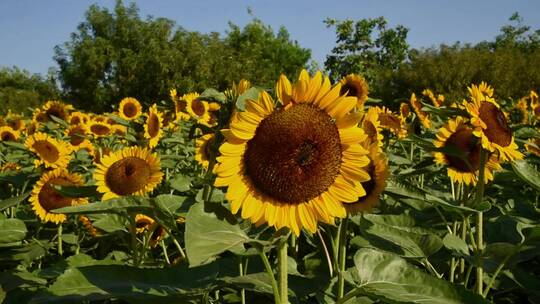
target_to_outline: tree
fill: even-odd
[[[335,27],[336,35],[336,46],[332,49],[332,53],[326,57],[325,66],[332,78],[336,80],[350,73],[357,73],[362,74],[367,80],[372,80],[376,79],[381,71],[387,69],[394,69],[407,58],[409,45],[406,41],[408,29],[400,25],[393,28],[387,28],[387,21],[382,17],[372,19],[362,19],[355,22],[349,19],[343,20],[329,19],[325,20],[327,27]]]
[[[212,87],[223,90],[233,82],[245,78],[261,85],[270,85],[270,78],[274,83],[281,72],[291,74],[305,66],[310,57],[310,52],[299,47],[297,43],[290,41],[287,31],[282,28],[276,36],[271,29],[258,20],[254,20],[243,29],[231,24],[231,30],[224,39],[217,33],[204,34],[188,31],[175,25],[174,21],[163,18],[141,20],[135,4],[125,5],[118,0],[113,13],[96,5],[92,5],[86,13],[86,20],[78,26],[77,32],[73,33],[70,40],[55,48],[55,59],[59,66],[59,78],[67,97],[73,100],[82,108],[97,111],[111,110],[111,104],[117,104],[121,98],[128,96],[134,97],[147,105],[161,99],[167,99],[170,88],[177,88],[180,93]]]
[[[12,68],[0,68],[0,115],[6,114],[9,108],[13,113],[29,113],[28,108],[38,106],[47,100],[58,98],[59,91],[51,74],[46,78],[38,74],[32,74],[27,71],[14,67]]]

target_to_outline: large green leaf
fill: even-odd
[[[227,251],[239,252],[244,250],[243,244],[250,241],[250,239],[245,232],[241,229],[236,220],[228,211],[218,204],[210,204],[197,203],[191,207],[186,217],[186,224],[185,239],[187,256],[191,266],[196,266],[211,262],[221,253]]]
[[[16,242],[23,240],[26,236],[27,230],[25,223],[21,220],[13,218],[14,219],[0,219],[0,243],[4,244]]]
[[[207,266],[187,269],[187,265],[163,269],[153,268],[138,268],[120,265],[98,265],[70,268],[65,271],[49,288],[32,299],[31,303],[76,303],[114,298],[119,298],[132,303],[148,303],[154,301],[158,303],[182,303],[200,296],[206,292],[211,286],[218,273],[218,265],[212,264]]]
[[[530,164],[525,160],[518,160],[512,162],[512,167],[514,171],[519,177],[537,190],[540,190],[540,173]]]
[[[0,211],[1,211],[10,207],[18,204],[23,201],[30,195],[31,191],[29,191],[17,196],[11,197],[7,199],[0,201]]]
[[[355,266],[348,270],[356,287],[352,292],[359,295],[362,294],[379,299],[384,302],[401,303],[428,303],[439,304],[486,303],[490,303],[480,296],[469,291],[460,286],[453,285],[446,281],[430,275],[410,264],[404,259],[392,254],[369,249],[361,249],[355,254],[354,259]]]

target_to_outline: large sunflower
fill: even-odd
[[[47,121],[52,119],[51,117],[53,116],[61,119],[67,121],[69,117],[69,112],[74,109],[72,105],[70,105],[57,101],[52,100],[54,101],[47,101],[45,105],[42,108],[42,112],[45,117],[43,118]]]
[[[195,159],[203,168],[208,169],[210,156],[210,149],[213,144],[215,140],[215,136],[212,132],[212,134],[207,134],[200,137],[196,140],[195,155]]]
[[[160,167],[160,161],[157,155],[146,149],[142,149],[138,147],[129,147],[110,154],[101,158],[94,175],[98,187],[97,190],[104,194],[102,200],[106,200],[117,197],[129,195],[142,195],[153,190],[161,181],[163,176]]]
[[[138,118],[142,113],[142,107],[138,100],[134,98],[128,97],[121,100],[118,111],[120,117],[126,120],[134,120]]]
[[[16,141],[18,140],[20,136],[20,132],[15,130],[12,128],[8,126],[3,126],[1,127],[0,128],[0,142],[7,141]]]
[[[70,159],[70,155],[72,151],[69,144],[51,137],[45,133],[38,132],[28,137],[25,142],[26,147],[37,155],[39,159],[35,160],[35,165],[38,166],[42,164],[49,168],[65,168],[68,164]]]
[[[54,185],[61,186],[76,186],[83,185],[83,180],[79,175],[70,173],[64,168],[59,168],[45,173],[44,173],[34,187],[31,196],[29,200],[32,204],[32,208],[38,217],[44,222],[52,222],[56,224],[64,222],[67,218],[65,214],[50,213],[51,210],[64,207],[88,203],[86,198],[75,198],[65,197],[53,187]]]
[[[488,95],[492,92],[487,85],[481,86],[472,85],[469,89],[471,93],[472,101],[464,104],[471,117],[471,122],[474,128],[473,134],[481,139],[481,143],[484,148],[491,152],[497,151],[501,161],[509,161],[523,158],[523,154],[518,151],[518,146],[514,141],[514,137],[503,112],[495,100]],[[487,91],[486,95],[482,90]]]
[[[473,130],[465,121],[462,117],[457,117],[455,120],[451,120],[439,130],[434,145],[438,148],[448,148],[462,153],[463,158],[443,152],[434,152],[435,163],[446,165],[448,175],[453,182],[462,183],[469,185],[477,183],[478,174],[480,165],[480,153],[482,148],[479,139],[473,134]],[[491,154],[485,166],[484,174],[486,183],[493,179],[493,171],[502,168],[498,162],[495,154]]]
[[[362,76],[355,74],[350,74],[340,80],[341,85],[342,85],[340,94],[345,94],[348,96],[353,96],[357,97],[357,108],[362,109],[368,97],[368,86],[366,80]]]
[[[264,91],[260,93],[258,100],[247,101],[245,112],[238,112],[236,119],[231,120],[230,129],[222,130],[226,140],[219,149],[221,156],[217,158],[218,164],[214,171],[217,175],[215,186],[228,188],[226,197],[231,203],[231,210],[235,215],[241,209],[241,216],[257,224],[267,223],[277,228],[289,227],[297,236],[303,227],[312,233],[316,231],[319,219],[333,224],[335,217],[345,217],[346,213],[343,204],[355,202],[366,193],[361,183],[370,179],[364,168],[369,164],[368,153],[360,144],[367,137],[358,125],[361,115],[349,112],[357,105],[357,98],[340,94],[341,85],[327,86],[328,78],[323,80],[320,71],[312,80],[304,70],[297,83],[278,92],[283,104],[281,108],[276,108],[271,97]],[[282,84],[290,84],[287,78],[281,77]]]
[[[422,125],[427,129],[430,129],[432,125],[431,120],[429,115],[422,110],[422,106],[421,102],[417,99],[415,94],[413,92],[410,99],[410,103]]]
[[[370,153],[369,154],[370,163],[366,169],[371,178],[371,179],[361,183],[366,192],[366,196],[360,198],[357,202],[350,204],[345,204],[348,213],[354,214],[359,212],[370,211],[379,201],[380,196],[386,187],[386,182],[389,174],[388,167],[388,163],[384,153],[382,153],[376,144],[371,144],[369,148]]]
[[[158,110],[155,103],[149,110],[147,117],[146,123],[144,127],[145,132],[143,136],[149,140],[148,146],[151,148],[156,147],[159,141],[163,134],[162,128],[163,126],[163,116]]]

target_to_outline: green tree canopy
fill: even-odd
[[[10,108],[13,113],[28,113],[28,108],[38,106],[48,99],[53,99],[59,97],[59,91],[55,84],[54,79],[49,75],[46,79],[38,74],[33,74],[15,67],[11,68],[0,68],[0,115],[6,114]]]
[[[113,12],[93,4],[86,13],[86,20],[80,24],[70,40],[55,48],[55,59],[59,66],[59,79],[68,98],[74,101],[79,107],[96,111],[111,110],[111,104],[117,104],[121,98],[128,96],[135,97],[145,104],[168,98],[169,90],[176,87],[180,93],[212,87],[222,90],[241,78],[246,78],[259,85],[268,86],[274,84],[280,73],[293,74],[305,66],[310,57],[310,51],[299,47],[296,42],[291,41],[286,30],[282,27],[276,35],[272,29],[256,19],[241,29],[233,24],[224,39],[217,33],[204,34],[188,31],[175,25],[174,21],[163,18],[153,18],[141,19],[135,4],[125,5],[118,0]]]

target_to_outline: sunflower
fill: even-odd
[[[72,125],[64,132],[67,137],[68,135],[70,139],[69,142],[73,151],[85,150],[89,153],[92,154],[94,150],[93,144],[86,138],[86,134],[88,134],[88,128],[83,124],[76,125]]]
[[[528,121],[528,109],[526,99],[522,98],[510,109],[507,117],[512,123],[517,124],[526,124]]]
[[[0,172],[13,171],[18,171],[21,169],[20,165],[19,165],[16,163],[10,162],[8,162],[1,166],[0,167]]]
[[[389,175],[388,162],[385,156],[375,144],[371,144],[368,148],[370,152],[368,155],[370,162],[366,169],[371,178],[371,179],[361,183],[366,192],[366,196],[360,198],[357,202],[350,204],[345,204],[344,206],[349,214],[355,214],[361,212],[370,211],[379,201],[380,196],[386,187],[386,181]]]
[[[87,123],[89,119],[88,115],[82,112],[77,111],[72,113],[71,113],[69,117],[68,122],[71,125],[76,125],[85,124]]]
[[[39,131],[39,123],[35,122],[36,121],[31,121],[30,123],[26,125],[26,127],[25,132],[27,136],[28,136],[32,135],[38,131]]]
[[[342,85],[340,94],[344,94],[348,96],[353,96],[357,97],[357,108],[362,109],[368,97],[368,86],[366,80],[362,76],[355,74],[350,74],[340,80],[341,85]]]
[[[150,235],[149,245],[154,248],[158,243],[160,241],[166,236],[166,230],[153,219],[152,218],[142,214],[137,214],[135,219],[136,225],[136,230],[138,234],[144,233],[147,231],[151,231],[151,237]]]
[[[94,174],[94,178],[98,186],[97,191],[104,194],[102,200],[106,200],[117,197],[129,195],[142,195],[153,190],[161,181],[163,176],[160,167],[160,161],[157,155],[152,153],[148,150],[137,147],[129,147],[102,157]]]
[[[540,157],[540,139],[534,138],[530,139],[529,139],[525,145],[525,149],[529,152],[537,156],[538,157]]]
[[[4,126],[0,127],[0,142],[7,141],[16,141],[18,140],[20,136],[20,132],[15,130],[9,126]]]
[[[261,92],[258,99],[246,101],[245,112],[238,112],[237,117],[231,121],[230,128],[222,131],[226,140],[220,147],[221,156],[217,157],[218,164],[214,171],[217,175],[215,186],[228,188],[226,197],[231,203],[231,210],[235,215],[241,209],[241,216],[258,225],[265,223],[278,229],[288,226],[297,236],[303,227],[314,234],[319,220],[330,223],[337,217],[345,217],[346,213],[342,202],[353,203],[366,194],[361,182],[369,180],[369,175],[363,168],[369,164],[368,153],[361,144],[367,137],[358,125],[361,117],[360,113],[349,113],[357,105],[357,97],[340,95],[341,83],[333,87],[326,86],[330,79],[323,80],[320,72],[311,80],[306,71],[302,71],[300,78],[294,86],[284,87],[276,94],[281,97],[283,106],[277,109],[268,93]],[[280,82],[291,84],[283,75]]]
[[[195,155],[195,159],[203,168],[208,169],[210,156],[210,149],[211,147],[214,143],[215,139],[215,135],[213,134],[207,134],[200,137],[196,140]]]
[[[130,97],[125,97],[127,98],[122,99],[120,103],[118,111],[119,111],[119,116],[124,119],[127,120],[134,120],[138,118],[142,113],[142,107],[138,100],[134,98]]]
[[[137,214],[135,217],[135,221],[136,231],[138,234],[143,233],[152,225],[153,225],[155,221],[150,217],[143,214]]]
[[[81,223],[83,226],[92,237],[96,237],[100,235],[101,234],[100,231],[97,230],[92,223],[92,222],[88,217],[84,215],[80,215],[78,218]]]
[[[83,179],[77,174],[70,173],[64,168],[59,168],[45,173],[44,173],[34,187],[31,196],[29,200],[32,204],[32,208],[38,217],[44,222],[52,222],[56,224],[64,222],[67,218],[65,214],[50,213],[51,210],[74,205],[87,204],[87,198],[75,198],[65,197],[53,187],[54,185],[61,186],[76,186],[83,185]]]
[[[186,109],[190,116],[195,119],[198,123],[207,124],[209,117],[209,106],[207,102],[202,100],[197,99],[200,95],[197,93],[191,93],[183,95],[182,99],[186,101],[187,104]]]
[[[509,161],[523,158],[523,154],[518,151],[518,147],[514,140],[512,132],[502,111],[496,101],[487,95],[493,91],[485,88],[491,88],[485,84],[480,86],[473,85],[469,90],[471,93],[472,101],[464,104],[471,117],[471,122],[474,128],[473,134],[481,139],[481,143],[484,148],[491,152],[497,151],[501,161]],[[486,96],[481,90],[487,90]]]
[[[432,102],[435,107],[439,107],[443,105],[445,100],[445,99],[444,95],[440,94],[435,97],[434,93],[429,89],[425,89],[421,94],[428,98]]]
[[[71,149],[69,144],[51,137],[45,133],[38,132],[26,138],[25,144],[28,149],[39,157],[35,162],[36,167],[43,163],[48,168],[66,168],[70,160]]]
[[[191,117],[189,113],[187,113],[187,107],[188,103],[186,99],[182,98],[176,98],[178,99],[174,99],[175,105],[175,114],[176,118],[174,121],[178,123],[181,119],[182,120],[188,121]]]
[[[91,134],[92,134],[97,137],[105,137],[111,135],[114,131],[113,127],[109,124],[103,120],[101,120],[97,117],[95,117],[88,122],[87,127]]]
[[[417,99],[415,94],[413,92],[410,99],[410,103],[422,125],[427,129],[430,129],[432,125],[429,115],[422,110],[422,106],[421,102]]]
[[[480,165],[480,153],[482,148],[479,139],[474,135],[474,131],[465,121],[462,116],[450,121],[439,130],[434,145],[438,148],[447,148],[462,152],[463,158],[443,152],[434,152],[435,162],[447,166],[447,171],[448,175],[453,182],[462,183],[469,185],[477,183],[478,173]],[[484,174],[486,183],[493,179],[493,171],[502,168],[498,162],[495,154],[491,154],[485,166]]]
[[[408,132],[404,121],[399,117],[391,111],[385,107],[375,107],[378,113],[378,117],[380,125],[383,129],[388,129],[393,133],[399,138],[405,138]]]
[[[540,119],[540,104],[537,93],[535,91],[531,91],[529,96],[530,100],[530,102],[531,110],[534,115],[536,119]]]
[[[379,114],[376,107],[370,107],[363,117],[361,125],[364,132],[367,136],[366,141],[376,144],[376,146],[382,149],[384,137],[380,129]]]
[[[20,115],[11,113],[11,111],[9,111],[5,118],[5,122],[7,126],[11,127],[14,131],[22,131],[25,127],[25,123],[23,117]]]
[[[163,126],[163,116],[158,110],[155,103],[149,110],[147,117],[146,123],[144,127],[145,132],[144,137],[150,140],[148,144],[150,148],[156,147],[159,141],[163,134],[162,128]]]
[[[51,100],[53,101],[47,101],[45,105],[41,107],[41,112],[44,117],[43,119],[46,121],[52,120],[53,116],[61,119],[65,121],[67,121],[69,117],[69,112],[74,109],[72,105],[70,105],[57,101]]]
[[[400,120],[405,121],[410,115],[410,108],[408,104],[406,103],[401,103],[400,106]]]

